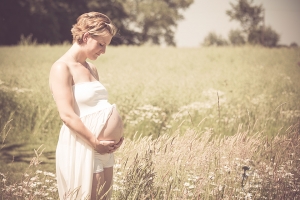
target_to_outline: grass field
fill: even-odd
[[[299,130],[300,108],[300,48],[269,49],[257,47],[162,48],[153,46],[133,47],[122,47],[109,47],[106,54],[93,63],[97,66],[101,81],[108,90],[110,102],[117,104],[125,124],[125,143],[116,154],[117,160],[114,199],[231,199],[230,197],[237,199],[291,199],[300,197],[300,163]],[[0,127],[2,142],[0,153],[1,158],[0,185],[6,192],[0,191],[2,198],[14,195],[13,191],[7,192],[9,187],[13,188],[14,182],[16,188],[27,179],[27,186],[38,178],[43,180],[44,190],[40,186],[26,191],[38,200],[42,197],[47,189],[48,193],[45,197],[57,198],[54,186],[50,185],[50,177],[55,171],[55,150],[61,123],[48,86],[48,74],[52,63],[68,49],[68,45],[54,46],[31,46],[0,47]],[[38,157],[41,163],[28,167],[34,156]],[[35,156],[34,149],[38,149],[42,144],[43,154]],[[42,193],[33,195],[37,190]],[[26,192],[19,193],[26,196]]]

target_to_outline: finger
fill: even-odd
[[[115,149],[114,146],[107,146],[107,150],[110,151]]]
[[[104,146],[108,146],[113,145],[116,143],[114,141],[110,141],[102,140],[101,142],[100,140],[100,144]]]
[[[119,144],[114,145],[115,148],[118,148],[122,145],[123,141],[121,142],[117,143]]]
[[[121,138],[119,142],[116,144],[115,145],[121,146],[122,142],[123,144],[124,138]]]
[[[118,143],[114,144],[117,145],[118,145],[122,143],[124,139],[124,137],[121,137]]]

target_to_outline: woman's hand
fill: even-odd
[[[103,140],[101,141],[97,140],[96,143],[95,150],[100,154],[112,153],[116,151],[122,144],[124,140],[124,137],[122,137],[119,142],[115,144],[115,142],[113,141],[109,141]]]
[[[121,137],[120,141],[116,144],[113,145],[113,150],[110,152],[115,152],[122,144],[124,140],[124,137]]]
[[[102,141],[96,140],[95,150],[100,154],[112,153],[112,152],[114,149],[114,145],[116,145],[114,141],[108,141],[104,140]]]

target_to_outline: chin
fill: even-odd
[[[89,57],[90,60],[95,60],[99,57]]]

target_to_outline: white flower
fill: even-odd
[[[115,164],[114,167],[116,169],[121,168],[121,164]]]
[[[185,187],[189,187],[190,185],[190,183],[186,182],[184,184]]]
[[[194,185],[190,185],[189,188],[190,189],[194,189],[196,187]]]
[[[50,172],[44,172],[44,175],[47,176],[55,177],[55,174],[54,174]]]

